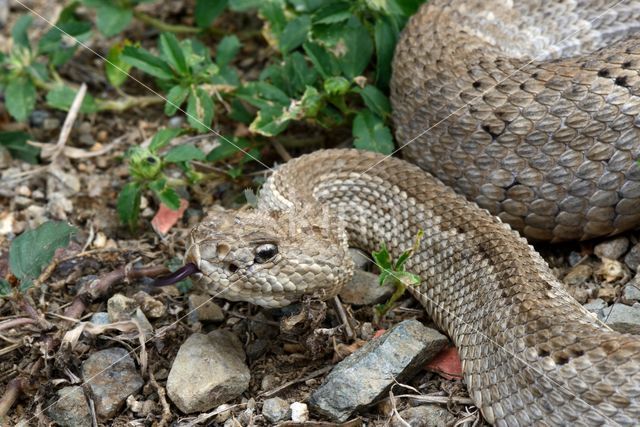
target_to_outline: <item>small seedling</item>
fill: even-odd
[[[380,286],[390,283],[395,286],[395,291],[386,303],[376,306],[377,313],[379,317],[383,317],[397,300],[403,295],[407,287],[419,285],[421,280],[419,276],[405,270],[405,264],[410,258],[419,248],[424,232],[420,229],[417,234],[412,248],[403,252],[394,263],[384,242],[380,250],[372,252],[372,256],[374,261],[381,271],[379,278],[379,282]]]

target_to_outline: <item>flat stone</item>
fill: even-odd
[[[626,253],[629,246],[629,240],[625,237],[621,236],[603,242],[598,244],[594,248],[594,254],[601,258],[606,258],[615,260],[619,258]]]
[[[362,270],[355,270],[352,279],[341,291],[339,295],[342,301],[347,304],[364,305],[368,305],[382,302],[386,300],[393,294],[395,287],[392,285],[379,286],[379,282],[378,275]]]
[[[169,397],[178,408],[185,413],[202,412],[207,411],[238,396],[248,388],[251,373],[245,363],[245,355],[240,342],[233,333],[223,330],[216,330],[208,334],[193,334],[182,345],[174,361],[169,374],[166,387]]]
[[[632,270],[637,271],[640,264],[640,242],[639,244],[634,245],[624,258],[625,264]]]
[[[410,408],[409,408],[399,412],[400,418],[396,415],[392,417],[391,424],[392,427],[406,427],[407,423],[412,427],[445,427],[451,424],[455,418],[446,408],[435,405],[422,405]]]
[[[101,419],[108,419],[114,417],[118,412],[128,396],[135,393],[144,385],[144,381],[137,371],[134,361],[125,349],[116,347],[107,349],[93,353],[82,365],[82,374],[85,384],[90,387],[96,407],[96,412]]]
[[[47,413],[50,418],[55,421],[58,425],[70,427],[92,427],[92,418],[89,409],[82,387],[78,386],[68,386],[57,391],[57,396],[48,408]]]
[[[357,410],[365,407],[385,395],[396,380],[401,382],[415,374],[421,367],[447,344],[448,339],[437,331],[426,327],[416,320],[405,320],[392,328],[380,337],[369,342],[335,366],[322,385],[310,397],[309,404],[317,412],[335,421],[344,422]]]
[[[285,400],[278,397],[267,399],[263,402],[262,410],[262,414],[269,422],[274,423],[284,421],[290,419],[291,413],[291,409],[289,403]]]
[[[619,303],[617,303],[604,309],[603,312],[604,322],[613,329],[619,332],[623,333],[640,334],[640,304],[635,304],[631,306]]]
[[[198,321],[203,322],[207,321],[214,322],[220,322],[224,320],[224,314],[221,308],[211,300],[211,296],[207,295],[191,294],[188,299],[189,303],[190,319],[193,322]]]
[[[359,249],[355,248],[349,248],[349,252],[356,268],[357,269],[365,270],[372,263],[371,256],[366,254],[365,252]]]

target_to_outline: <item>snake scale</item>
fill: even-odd
[[[402,150],[405,158],[431,171],[436,177],[403,160],[352,150],[323,150],[294,159],[277,169],[264,186],[256,209],[213,212],[192,230],[185,260],[199,268],[194,278],[216,296],[274,307],[286,305],[310,293],[328,299],[347,283],[354,267],[346,250],[352,245],[371,252],[385,242],[394,258],[411,247],[419,230],[425,231],[420,246],[407,263],[407,269],[421,276],[421,284],[408,289],[458,348],[469,393],[487,421],[500,426],[551,425],[638,425],[640,421],[640,338],[619,333],[600,323],[567,293],[532,246],[506,223],[533,239],[557,240],[580,239],[619,232],[634,226],[639,218],[640,172],[637,167],[640,102],[640,43],[630,32],[640,26],[640,2],[625,1],[613,7],[599,0],[464,1],[434,1],[421,9],[408,23],[395,53],[392,99],[398,141],[412,141]]]

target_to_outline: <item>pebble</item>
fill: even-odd
[[[17,210],[21,210],[33,205],[33,201],[28,197],[20,196],[16,195],[13,199],[14,208]]]
[[[566,285],[573,286],[581,285],[585,283],[591,279],[593,271],[592,267],[587,264],[581,264],[574,267],[567,273],[563,279],[563,283]]]
[[[109,314],[106,312],[95,312],[90,319],[90,322],[97,325],[106,325],[111,323],[110,319],[109,318]]]
[[[619,258],[626,253],[629,246],[629,241],[626,237],[620,236],[603,242],[598,244],[594,247],[594,254],[601,258],[606,258],[610,259],[615,260]]]
[[[70,427],[92,427],[92,419],[82,387],[78,386],[68,386],[57,391],[57,396],[47,409],[47,415],[59,425]]]
[[[59,193],[53,193],[49,195],[49,200],[47,204],[47,209],[50,215],[54,218],[60,220],[67,220],[67,213],[73,212],[73,204],[70,199]]]
[[[48,111],[44,110],[34,109],[30,114],[28,119],[31,126],[37,128],[42,127],[44,122],[46,118],[50,117],[50,113]]]
[[[49,117],[44,120],[42,124],[42,128],[47,131],[51,131],[56,130],[60,128],[61,122],[58,118],[53,117]]]
[[[405,320],[392,328],[380,337],[372,340],[336,365],[320,387],[310,395],[309,404],[316,412],[336,421],[345,422],[353,412],[370,404],[379,398],[386,395],[390,387],[397,381],[401,382],[412,375],[447,344],[447,338],[439,332],[426,327],[416,320]]]
[[[193,322],[199,321],[202,322],[208,321],[215,322],[220,322],[224,320],[224,314],[221,308],[211,300],[211,296],[199,294],[191,294],[188,299],[189,303],[189,319]]]
[[[632,305],[639,301],[640,301],[640,275],[637,275],[623,287],[622,294],[622,302],[628,305]]]
[[[445,427],[452,424],[455,418],[446,408],[435,405],[421,405],[400,411],[398,415],[393,416],[391,423],[391,427],[405,427],[407,424],[412,427]]]
[[[137,371],[133,360],[125,349],[116,347],[107,349],[93,353],[82,363],[82,374],[85,384],[90,387],[95,404],[96,413],[103,419],[110,419],[116,415],[128,396],[134,394],[143,387],[144,381]]]
[[[284,421],[289,419],[291,415],[291,409],[289,403],[285,400],[278,397],[267,399],[263,402],[262,410],[262,414],[269,422],[274,423]]]
[[[635,304],[631,306],[619,303],[616,303],[609,307],[603,309],[604,322],[613,329],[619,332],[623,333],[640,334],[640,304]]]
[[[251,373],[245,363],[245,355],[240,342],[236,336],[227,330],[216,330],[206,335],[197,333],[189,337],[181,346],[171,368],[167,381],[166,389],[169,397],[178,408],[185,413],[202,412],[207,411],[238,396],[248,388]]]
[[[101,249],[105,247],[106,246],[107,238],[106,234],[101,231],[97,232],[95,237],[92,243],[93,248],[97,249]]]
[[[169,119],[167,126],[170,128],[180,128],[183,126],[184,122],[184,117],[180,115],[173,117]]]
[[[80,134],[78,138],[78,143],[83,146],[90,147],[94,145],[95,141],[92,135],[90,134]]]
[[[154,298],[145,292],[140,291],[133,295],[133,298],[139,306],[146,317],[154,319],[157,319],[165,316],[167,312],[167,309],[164,303]]]
[[[307,405],[303,403],[299,402],[295,402],[290,405],[291,411],[291,420],[295,423],[306,423],[309,419],[309,411]]]
[[[376,304],[387,300],[393,293],[395,289],[394,285],[387,284],[383,286],[379,286],[379,276],[369,272],[361,270],[355,270],[351,281],[341,291],[339,295],[342,301],[347,304],[364,305]]]
[[[627,254],[624,259],[625,264],[632,270],[637,271],[640,264],[640,243],[635,244]]]
[[[29,197],[32,195],[32,192],[28,186],[24,185],[21,185],[15,188],[15,194],[20,196]]]
[[[110,321],[114,322],[130,320],[138,307],[138,303],[133,299],[125,296],[125,295],[118,293],[109,298],[107,305],[107,309]]]
[[[590,312],[596,314],[599,319],[602,319],[602,310],[607,307],[607,303],[603,300],[599,298],[597,298],[582,306]]]

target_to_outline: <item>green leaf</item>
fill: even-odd
[[[169,80],[173,78],[174,76],[169,65],[165,61],[142,48],[137,48],[130,46],[126,46],[123,51],[122,56],[122,60],[129,64],[138,68],[144,72],[160,79]]]
[[[0,278],[0,298],[10,296],[12,292],[11,285],[4,279]]]
[[[165,177],[157,180],[150,183],[149,187],[163,204],[170,208],[172,210],[178,210],[180,206],[180,198],[176,191],[172,188],[167,186]]]
[[[50,60],[49,64],[57,67],[62,65],[72,58],[80,43],[85,42],[91,38],[91,24],[87,22],[74,21],[63,22],[52,28],[39,40],[38,47],[38,52],[49,56]]]
[[[13,132],[0,132],[0,145],[1,145],[7,148],[13,157],[34,164],[38,163],[38,157],[40,153],[40,149],[36,147],[32,146],[27,143],[30,137],[27,133],[15,131]]]
[[[373,85],[368,85],[359,92],[365,104],[368,108],[379,116],[384,118],[391,114],[391,106],[389,100],[385,94]]]
[[[124,30],[131,22],[133,15],[132,7],[120,7],[111,3],[103,2],[98,6],[96,8],[96,21],[99,31],[103,34],[108,37],[114,36]]]
[[[154,135],[150,143],[149,148],[150,153],[157,153],[161,148],[165,146],[173,139],[182,133],[183,133],[183,129],[173,128],[167,128],[159,131]]]
[[[36,97],[36,89],[31,80],[24,78],[17,78],[9,81],[9,82],[5,89],[5,105],[9,113],[19,122],[25,122],[35,105]]]
[[[184,102],[189,94],[190,90],[187,86],[176,85],[169,90],[166,97],[167,101],[165,102],[164,113],[168,116],[173,116],[176,112]]]
[[[351,5],[347,2],[333,2],[315,11],[312,18],[314,25],[323,24],[331,24],[346,21],[352,16],[350,9]]]
[[[122,53],[125,46],[130,44],[126,42],[115,43],[110,49],[107,55],[107,60],[105,63],[105,73],[109,81],[114,87],[118,87],[122,85],[128,77],[128,74],[132,66],[122,60]]]
[[[384,16],[376,21],[374,29],[374,35],[376,54],[376,84],[384,89],[388,88],[391,75],[394,51],[399,31],[388,17]]]
[[[240,12],[249,10],[250,9],[254,9],[260,7],[264,2],[264,0],[229,0],[229,6],[231,10]]]
[[[316,69],[320,74],[325,79],[338,74],[339,72],[339,65],[334,56],[328,53],[324,48],[317,44],[309,42],[307,42],[302,45],[304,50]]]
[[[239,152],[248,148],[249,144],[248,140],[241,138],[220,138],[219,141],[220,145],[216,147],[209,152],[206,157],[206,161],[210,162],[214,162],[226,159],[237,154]]]
[[[281,52],[286,53],[302,45],[306,40],[311,27],[311,18],[307,15],[302,15],[290,21],[289,21],[281,34],[279,38],[279,47]]]
[[[199,148],[192,144],[184,144],[173,148],[168,152],[164,158],[164,162],[175,163],[188,161],[195,160],[205,160],[206,156]]]
[[[131,175],[138,180],[144,181],[156,179],[162,171],[162,163],[159,157],[148,148],[140,147],[131,147],[127,152],[127,156],[129,160],[129,167]]]
[[[175,35],[171,33],[161,33],[159,40],[159,49],[164,58],[180,75],[187,76],[189,72],[184,54],[181,46]]]
[[[356,18],[350,19],[350,25],[342,29],[340,37],[336,45],[332,50],[333,54],[338,58],[340,67],[342,71],[347,78],[352,79],[362,74],[364,70],[370,62],[373,51],[373,43],[368,31]]]
[[[21,282],[21,286],[28,286],[39,276],[42,271],[52,260],[56,250],[68,246],[71,236],[77,232],[76,228],[64,222],[54,221],[48,221],[36,228],[25,232],[13,240],[9,250],[9,266],[11,271]]]
[[[199,87],[189,93],[187,108],[187,115],[188,121],[193,128],[200,132],[205,132],[209,131],[214,115],[214,105],[210,95]]]
[[[331,77],[325,80],[323,86],[326,93],[330,95],[344,95],[350,90],[351,84],[348,80],[341,76],[337,76],[335,77]]]
[[[230,36],[226,36],[222,39],[218,45],[216,53],[216,62],[218,66],[222,68],[229,64],[232,59],[236,56],[241,46],[239,39],[234,35]]]
[[[30,45],[27,31],[33,20],[32,15],[26,14],[17,19],[15,23],[12,28],[11,33],[14,45],[19,46],[30,49]]]
[[[381,118],[367,110],[363,110],[357,114],[353,122],[352,133],[355,138],[354,145],[356,148],[388,154],[392,153],[394,148],[392,135],[390,129],[386,126]]]
[[[137,226],[140,211],[141,193],[142,193],[140,184],[133,182],[129,182],[122,189],[118,196],[117,203],[117,209],[121,222],[127,225],[130,230],[134,230]]]
[[[59,85],[47,93],[46,100],[49,105],[53,107],[64,111],[68,111],[75,98],[77,91],[67,86]],[[90,94],[86,93],[80,108],[80,112],[90,114],[98,111],[97,105],[94,99]]]
[[[215,18],[219,16],[228,4],[228,0],[197,0],[196,3],[194,12],[196,24],[199,28],[206,28],[211,25]]]

